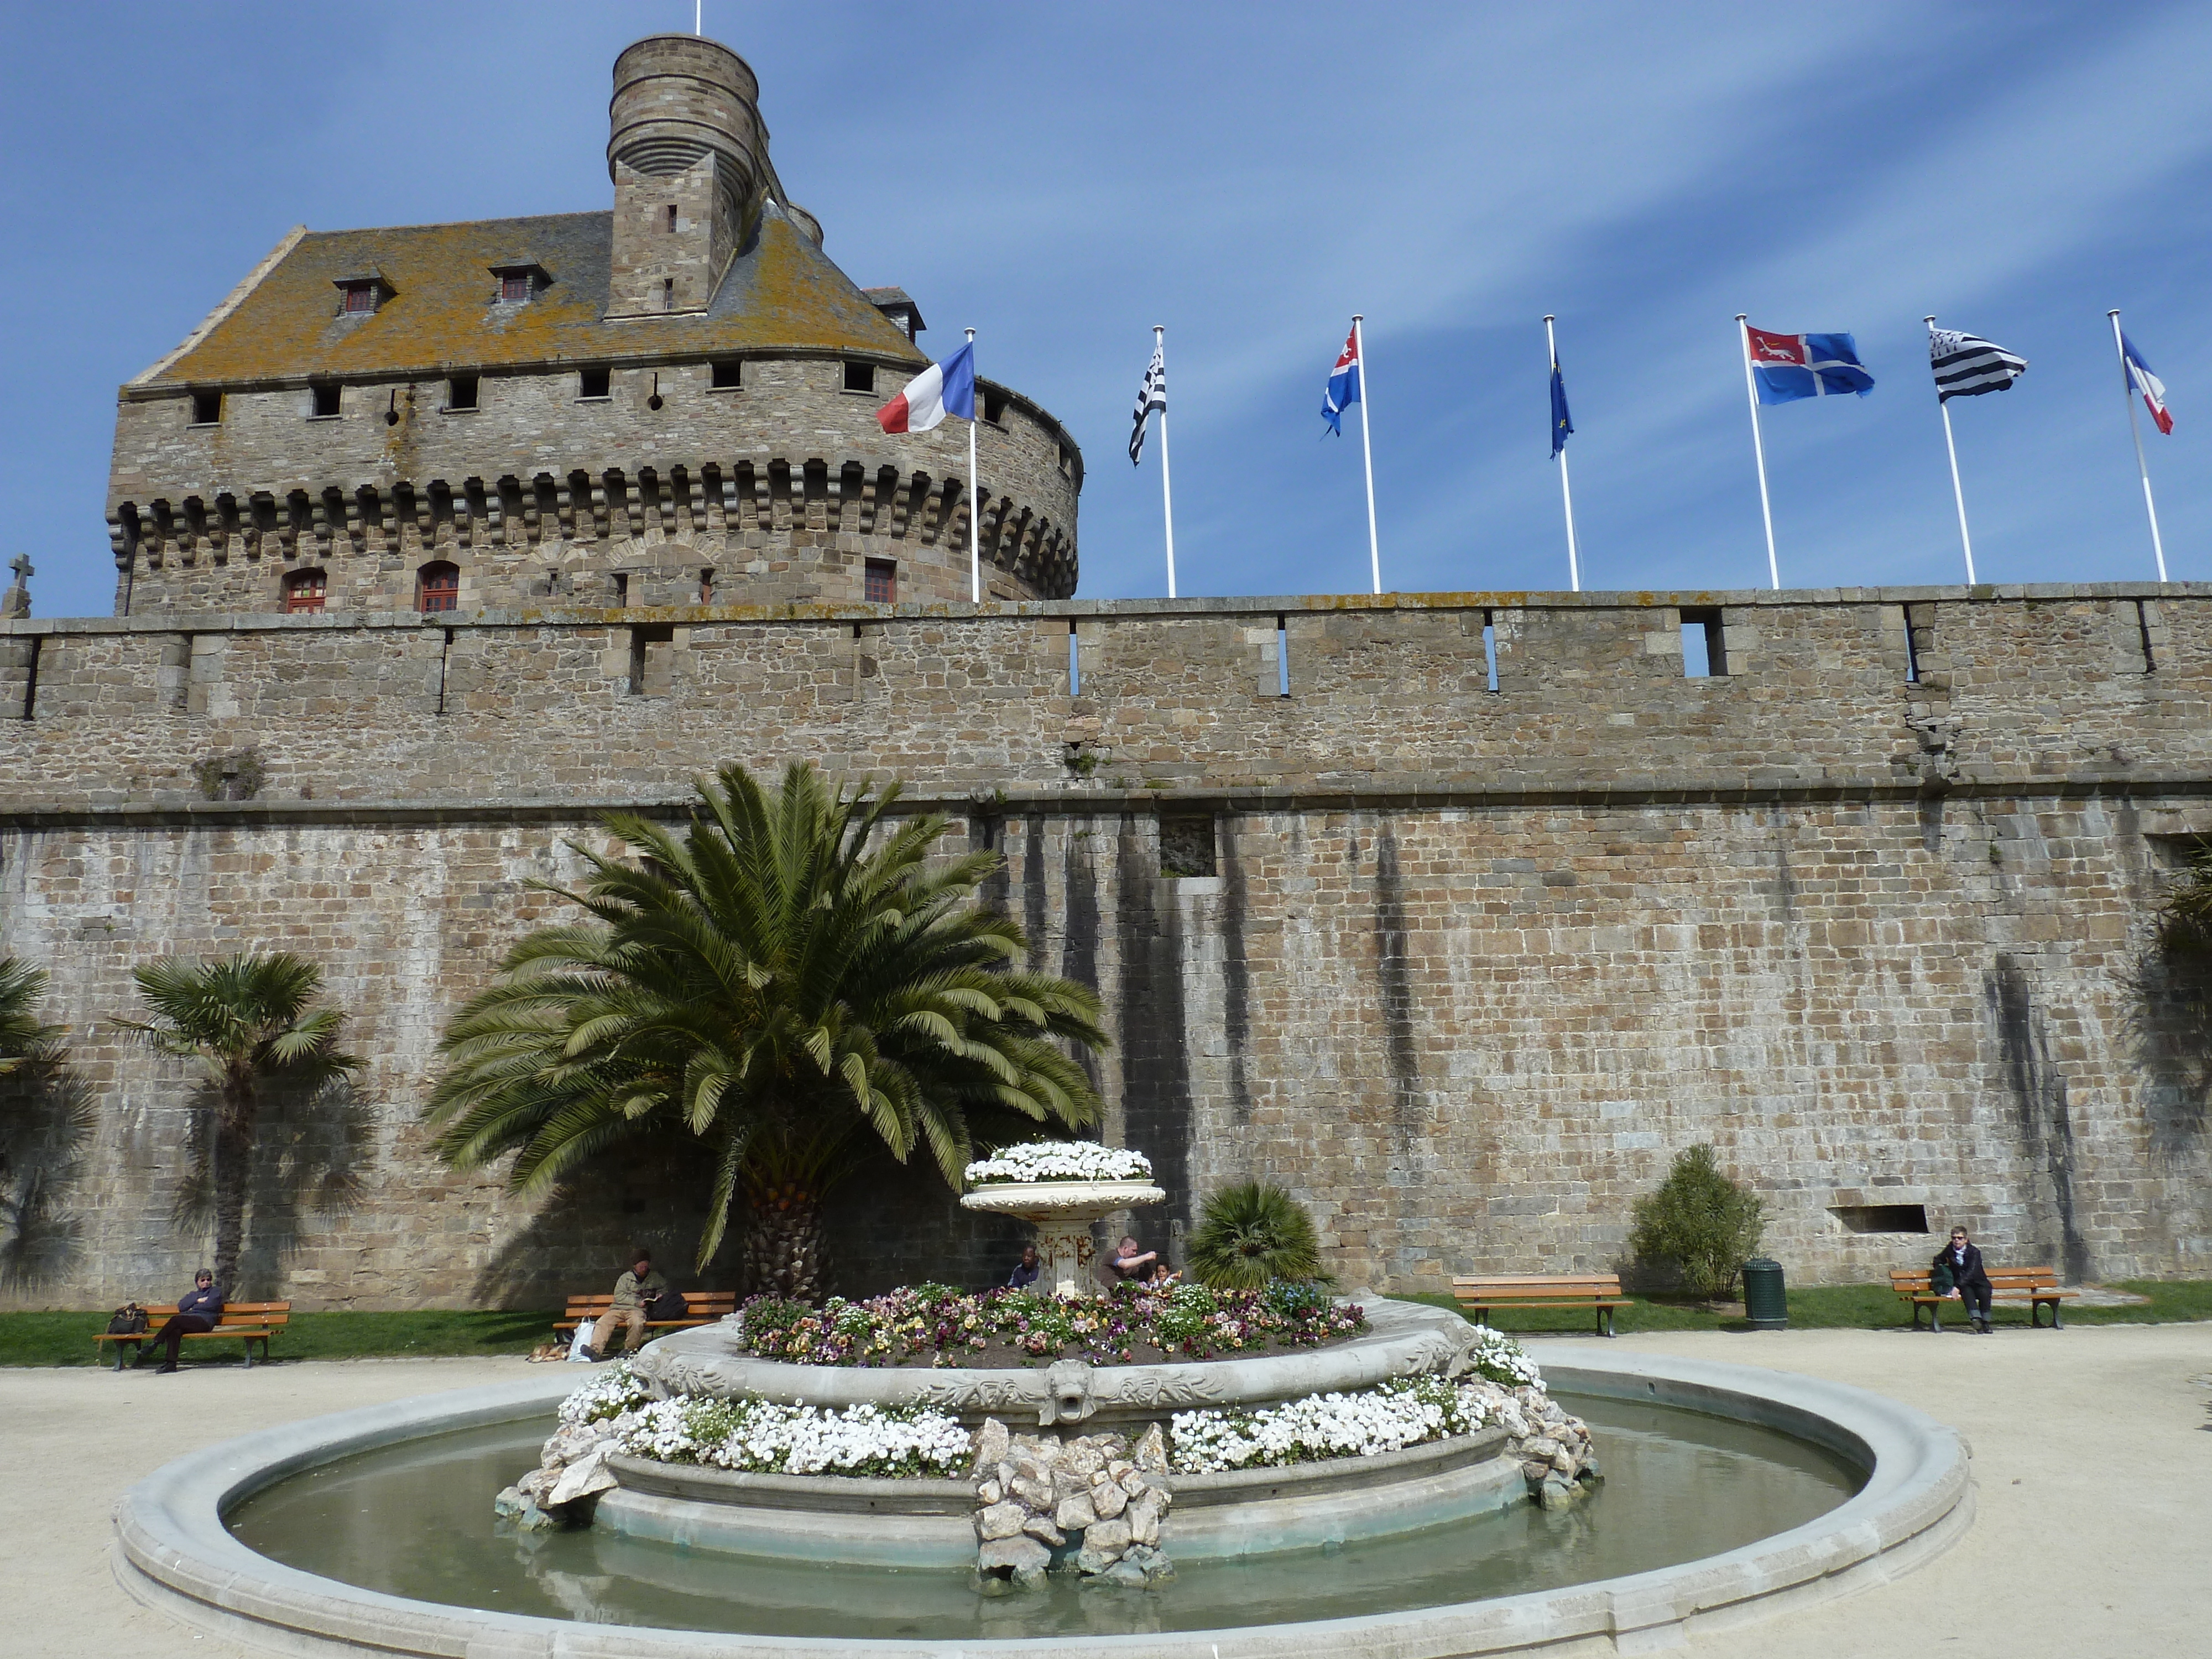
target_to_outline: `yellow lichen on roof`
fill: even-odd
[[[613,216],[604,212],[307,234],[201,343],[164,367],[152,385],[206,384],[318,377],[362,379],[568,362],[798,349],[857,350],[922,362],[903,331],[884,316],[813,243],[772,207],[763,213],[758,236],[735,260],[706,313],[605,323]],[[493,267],[526,263],[539,264],[552,279],[526,303],[495,303]],[[391,290],[374,313],[344,315],[337,281],[374,272]]]

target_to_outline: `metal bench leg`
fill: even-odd
[[[1933,1334],[1941,1334],[1942,1329],[1940,1304],[1930,1304],[1929,1308],[1930,1321],[1930,1329]]]
[[[249,1337],[241,1340],[244,1356],[245,1369],[252,1369],[253,1364],[252,1345],[253,1339]]]

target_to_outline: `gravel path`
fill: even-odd
[[[1599,1346],[1771,1366],[1868,1387],[1907,1401],[1963,1430],[1973,1445],[1979,1509],[1969,1536],[1930,1567],[1837,1603],[1693,1639],[1685,1652],[1722,1659],[1917,1659],[1948,1654],[1972,1659],[2079,1659],[2086,1654],[2202,1656],[2212,1626],[2212,1324],[2002,1331],[1994,1337],[1861,1331],[1647,1334]],[[259,1658],[258,1652],[191,1632],[130,1599],[108,1566],[111,1506],[131,1482],[172,1455],[270,1424],[521,1375],[517,1358],[295,1363],[186,1370],[167,1377],[144,1371],[0,1370],[0,1413],[18,1498],[0,1510],[0,1558],[13,1562],[20,1591],[8,1650],[52,1659]]]

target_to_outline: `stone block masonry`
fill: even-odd
[[[118,1034],[133,966],[160,954],[285,947],[318,959],[371,1067],[346,1099],[283,1106],[256,1188],[254,1283],[308,1306],[543,1305],[611,1276],[631,1242],[684,1255],[699,1224],[680,1154],[636,1153],[543,1205],[435,1164],[417,1121],[444,1022],[521,933],[554,913],[526,879],[567,875],[603,804],[678,811],[692,776],[729,759],[892,774],[1007,862],[991,894],[1029,928],[1035,961],[1099,987],[1118,1039],[1099,1067],[1112,1137],[1146,1150],[1170,1199],[1133,1229],[1160,1247],[1214,1185],[1258,1174],[1287,1185],[1320,1220],[1340,1277],[1394,1290],[1443,1289],[1452,1273],[1602,1268],[1622,1261],[1630,1208],[1682,1146],[1705,1139],[1768,1203],[1768,1249],[1802,1281],[1879,1279],[1963,1218],[1998,1262],[2051,1261],[2076,1277],[2204,1273],[2212,1261],[2205,990],[2150,951],[2152,913],[2180,857],[2212,831],[2212,589],[2172,586],[1755,595],[1525,595],[801,611],[454,616],[427,627],[374,619],[250,617],[187,632],[132,620],[5,624],[17,719],[0,720],[0,947],[55,974],[50,1007],[100,1108],[70,1188],[78,1228],[57,1277],[8,1292],[15,1305],[97,1305],[168,1286],[202,1255],[191,1079]],[[851,1192],[837,1224],[841,1286],[1002,1278],[1012,1237],[931,1193]],[[1721,611],[1729,674],[1682,677],[1681,610]],[[265,771],[258,799],[209,801],[194,768],[251,746]],[[1276,618],[1289,640],[1291,692],[1277,695]]]

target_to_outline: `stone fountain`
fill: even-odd
[[[1095,1255],[1091,1226],[1104,1217],[1128,1208],[1160,1204],[1167,1195],[1147,1180],[1078,1180],[994,1184],[971,1190],[959,1200],[969,1210],[1018,1216],[1036,1228],[1041,1272],[1037,1288],[1061,1297],[1096,1297],[1104,1289],[1091,1267]]]

